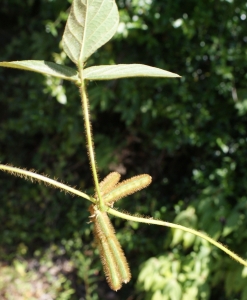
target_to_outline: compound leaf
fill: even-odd
[[[70,59],[76,64],[85,62],[88,58],[91,55],[99,48],[112,38],[117,29],[119,21],[119,15],[115,0],[74,0],[72,4],[70,13],[66,25],[62,41],[64,50]]]

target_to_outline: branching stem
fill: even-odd
[[[150,217],[145,218],[137,216],[133,216],[125,213],[120,212],[104,205],[103,206],[102,210],[108,213],[117,217],[131,221],[162,226],[168,227],[170,228],[179,229],[183,231],[188,232],[205,240],[217,247],[223,251],[241,264],[247,267],[247,262],[233,252],[226,248],[225,246],[203,233],[187,227],[180,225],[164,221],[156,220]],[[5,171],[14,175],[17,175],[21,177],[33,179],[39,181],[44,182],[50,185],[70,193],[77,195],[86,199],[96,204],[96,199],[93,198],[84,193],[57,181],[49,178],[43,175],[38,174],[33,172],[10,166],[0,164],[0,170]]]

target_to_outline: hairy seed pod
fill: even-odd
[[[94,235],[98,246],[103,267],[106,278],[109,285],[115,291],[121,288],[123,282],[125,283],[129,282],[131,276],[128,264],[125,256],[120,244],[117,239],[115,233],[114,229],[107,214],[107,213],[99,211],[95,205],[91,205],[89,209],[91,213],[91,218],[95,225],[94,230]]]
[[[119,290],[122,286],[122,281],[118,271],[117,265],[115,264],[115,260],[113,256],[114,255],[110,255],[111,251],[108,240],[104,237],[102,235],[99,239],[98,234],[96,230],[94,230],[94,234],[98,247],[100,254],[100,256],[103,267],[104,272],[108,283],[111,289],[115,291]]]
[[[132,194],[146,187],[151,183],[152,179],[151,175],[146,174],[142,174],[142,175],[135,176],[122,182],[117,184],[110,192],[105,195],[103,195],[103,199],[104,203],[110,206],[112,206],[114,202],[122,198]]]
[[[100,191],[102,196],[106,194],[112,190],[119,181],[121,176],[118,172],[112,172],[108,174],[99,184]],[[96,198],[98,197],[95,194]]]

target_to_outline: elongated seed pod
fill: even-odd
[[[116,263],[117,263],[117,266],[122,282],[125,283],[129,282],[131,278],[131,275],[127,260],[123,251],[121,245],[117,239],[115,235],[114,234],[115,238],[111,239],[108,240],[109,244],[111,250]]]
[[[118,172],[111,172],[101,181],[99,185],[101,194],[102,196],[106,194],[112,190],[119,181],[121,176]],[[95,194],[96,198],[98,197]]]
[[[114,256],[110,255],[111,251],[108,240],[105,237],[101,236],[101,238],[98,238],[96,229],[95,231],[94,229],[94,233],[100,254],[100,256],[103,267],[104,272],[108,283],[111,289],[115,291],[119,290],[122,286],[122,281],[118,271],[117,264],[116,266]]]
[[[135,176],[122,182],[117,184],[110,192],[103,196],[103,200],[105,204],[112,206],[114,202],[122,198],[132,194],[135,192],[140,190],[146,187],[151,183],[152,179],[151,175],[146,174],[142,174],[142,175]]]
[[[120,244],[117,239],[115,233],[114,229],[107,214],[107,213],[99,211],[95,205],[90,206],[91,217],[93,221],[95,226],[94,231],[95,238],[100,251],[100,255],[104,271],[107,281],[109,285],[113,290],[117,290],[121,288],[122,282],[126,283],[130,281],[131,276],[128,264],[125,256]]]
[[[131,276],[128,264],[125,256],[121,246],[117,238],[116,237],[114,228],[106,212],[100,212],[98,209],[97,214],[97,220],[95,223],[95,228],[100,236],[102,237],[106,237],[108,241],[111,252],[117,266],[120,277],[122,281],[122,282],[126,283],[130,280]]]

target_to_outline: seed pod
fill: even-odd
[[[120,244],[117,239],[115,233],[114,229],[107,214],[107,213],[99,211],[95,205],[91,205],[89,209],[91,213],[91,218],[95,225],[94,230],[94,235],[98,246],[103,267],[106,278],[109,285],[115,291],[120,289],[122,285],[122,282],[126,283],[130,281],[131,276],[129,268],[127,261]]]
[[[103,199],[104,203],[110,206],[112,206],[114,202],[122,198],[132,194],[146,187],[151,183],[152,179],[151,175],[146,174],[142,174],[142,175],[135,176],[122,182],[117,184],[110,192],[105,195],[103,195]]]
[[[106,194],[112,190],[119,181],[121,176],[118,172],[111,172],[101,181],[99,185],[102,196]]]

